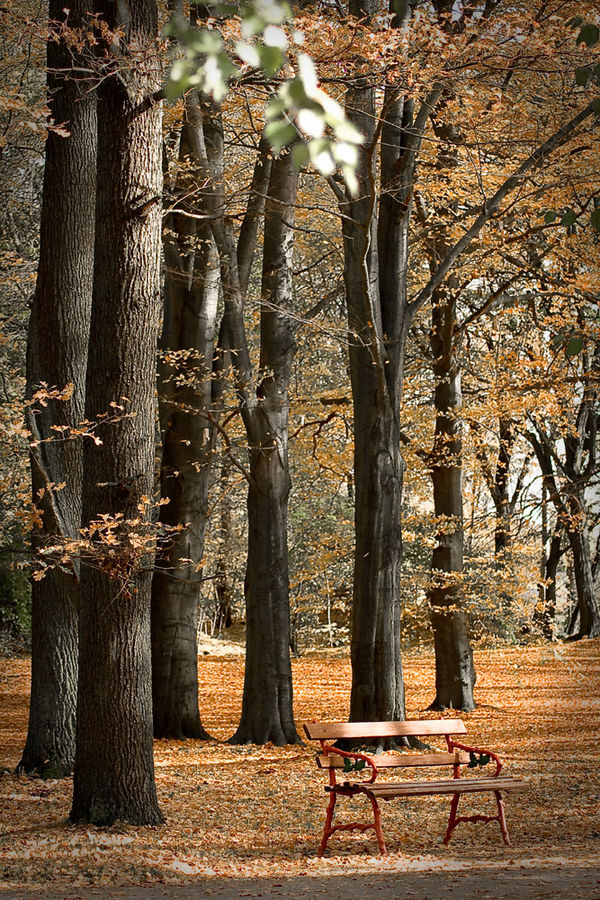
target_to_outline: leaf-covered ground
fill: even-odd
[[[595,866],[600,854],[600,768],[599,763],[600,639],[568,645],[477,651],[477,710],[465,716],[470,742],[495,748],[505,760],[507,773],[527,776],[531,789],[508,796],[507,813],[514,847],[505,849],[496,824],[459,826],[448,849],[442,844],[449,799],[425,798],[384,804],[382,821],[390,853],[381,859],[371,838],[346,833],[333,839],[327,858],[316,859],[325,808],[324,775],[314,767],[315,746],[273,747],[237,747],[221,743],[235,731],[241,703],[243,658],[200,656],[201,706],[204,724],[217,740],[211,743],[158,741],[154,745],[159,798],[168,823],[158,828],[121,826],[105,829],[68,825],[71,781],[43,781],[11,773],[19,760],[26,732],[29,660],[0,660],[0,769],[0,889],[169,883],[191,884],[201,876],[242,877],[328,876],[406,871],[460,871],[466,867]],[[297,725],[315,719],[344,719],[348,708],[350,669],[345,657],[319,655],[294,662]],[[433,695],[433,660],[430,654],[409,656],[404,660],[409,717],[429,717],[426,708]],[[490,802],[481,797],[466,800],[473,810]]]

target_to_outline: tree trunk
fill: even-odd
[[[353,400],[354,422],[355,546],[351,638],[352,682],[350,712],[351,721],[404,719],[405,706],[400,627],[400,570],[402,557],[401,506],[404,464],[400,451],[399,411],[406,337],[406,272],[410,202],[405,195],[405,182],[413,176],[410,163],[404,169],[400,161],[404,148],[403,125],[410,124],[404,103],[387,90],[384,103],[387,112],[382,131],[381,189],[380,214],[377,219],[375,174],[377,145],[375,89],[367,80],[357,79],[348,91],[346,102],[347,115],[366,137],[358,161],[359,196],[338,197],[343,218],[344,266],[349,335],[349,362]],[[352,10],[356,15],[364,5],[357,0]]]
[[[158,28],[157,3],[134,0],[117,6],[107,1],[99,5],[110,29],[124,25],[125,35],[119,46],[119,55],[130,65],[106,69],[98,88],[98,182],[94,284],[87,382],[86,416],[92,421],[110,411],[113,401],[125,405],[125,415],[98,428],[101,446],[89,442],[84,449],[83,522],[98,522],[100,516],[115,524],[114,543],[102,543],[102,532],[90,533],[91,560],[82,564],[81,579],[79,681],[77,713],[77,740],[71,820],[109,826],[118,820],[141,825],[159,824],[162,820],[156,796],[153,765],[150,631],[150,583],[153,560],[149,549],[132,544],[132,534],[153,538],[146,507],[153,493],[155,418],[155,364],[160,314],[161,112],[159,103],[150,99],[160,86],[155,51]],[[117,18],[126,12],[127,22]]]
[[[565,637],[574,640],[584,637],[594,637],[600,635],[600,600],[595,589],[591,545],[585,496],[585,484],[593,468],[589,463],[585,472],[582,465],[583,451],[589,443],[592,456],[590,463],[594,461],[595,422],[592,418],[593,407],[585,397],[580,408],[577,431],[565,438],[565,462],[561,463],[551,444],[551,437],[536,423],[536,433],[529,431],[527,437],[534,449],[548,494],[555,506],[557,515],[565,529],[572,555],[576,597],[576,605],[567,624]],[[588,435],[590,424],[594,426],[593,435]],[[555,465],[559,469],[560,481],[555,472]],[[583,425],[588,427],[581,427],[581,416],[585,416]]]
[[[265,212],[262,288],[260,378],[256,405],[242,412],[249,440],[248,555],[245,585],[246,609],[246,657],[242,712],[239,727],[230,742],[283,745],[300,741],[294,722],[290,650],[290,627],[287,528],[287,507],[290,484],[288,457],[289,382],[293,357],[295,353],[294,327],[291,320],[293,235],[297,178],[288,152],[273,161]]]
[[[370,721],[397,720],[406,718],[400,635],[400,570],[402,558],[402,539],[400,515],[404,464],[400,453],[397,420],[382,402],[368,349],[351,346],[350,352],[354,407],[355,457],[354,469],[356,490],[355,511],[355,554],[351,644],[352,680],[350,721]]]
[[[499,422],[499,443],[498,454],[494,476],[494,489],[492,496],[495,505],[496,517],[494,532],[494,538],[495,560],[498,567],[504,569],[512,546],[511,525],[511,506],[509,492],[509,473],[515,434],[512,422],[508,419],[500,417]]]
[[[184,530],[167,535],[163,552],[159,554],[152,586],[152,674],[154,733],[156,737],[208,739],[208,735],[201,723],[198,706],[197,645],[198,607],[208,510],[208,495],[215,430],[208,416],[212,397],[212,363],[220,283],[217,252],[210,227],[187,217],[174,214],[167,223],[165,242],[167,303],[162,344],[164,351],[174,351],[175,363],[164,362],[159,368],[161,411],[164,432],[161,474],[161,496],[170,502],[161,508],[160,522],[171,527],[183,525]],[[198,136],[188,133],[195,127],[190,115],[182,130],[180,157],[184,165],[190,168],[181,187],[185,194],[194,196],[193,148]],[[201,196],[194,208],[204,206]]]
[[[562,555],[562,527],[558,525],[552,538],[548,552],[543,561],[542,570],[542,580],[539,586],[539,600],[534,612],[533,621],[541,630],[544,637],[551,641],[555,636],[556,588],[557,569]]]
[[[231,531],[233,502],[229,488],[230,462],[224,457],[220,469],[220,490],[218,542],[217,558],[215,568],[216,627],[218,633],[231,626],[233,619],[233,611],[232,607],[233,595],[230,573],[230,560],[233,548]]]
[[[579,527],[572,530],[567,529],[567,535],[573,558],[573,565],[577,599],[577,605],[568,623],[565,636],[569,639],[575,640],[584,637],[598,637],[600,633],[600,598],[596,595],[592,565],[590,534],[585,518]],[[570,511],[574,521],[582,516],[582,499],[578,494],[576,486],[572,486],[569,497],[569,503]]]
[[[461,377],[454,344],[455,299],[447,293],[437,292],[434,300],[430,341],[434,358],[436,423],[431,465],[435,516],[438,524],[437,543],[432,556],[432,583],[428,593],[434,637],[436,668],[436,696],[430,708],[436,709],[451,708],[469,711],[475,708],[473,693],[475,678],[472,651],[468,637],[467,618],[462,605],[462,586],[464,539],[462,483],[462,402]]]
[[[369,323],[369,309],[380,309],[378,257],[374,236],[376,222],[370,222],[369,196],[347,204],[354,223],[344,222],[345,278],[349,331],[349,363],[352,389],[354,421],[355,544],[351,638],[352,679],[350,721],[400,720],[405,718],[405,702],[401,650],[400,617],[400,573],[402,558],[401,506],[404,464],[400,451],[398,412],[381,368],[374,365],[372,327]],[[398,248],[390,244],[390,254],[381,254],[393,270],[402,263],[402,255],[392,252]],[[370,160],[363,159],[362,182],[366,183],[369,177]],[[363,103],[370,104],[373,98],[360,97]]]
[[[66,77],[77,59],[63,41],[48,40],[48,86],[53,122],[69,128],[68,138],[50,131],[47,139],[42,206],[40,253],[36,289],[29,326],[27,358],[27,396],[29,400],[42,383],[62,390],[71,384],[72,396],[29,408],[28,424],[34,440],[44,442],[31,449],[33,503],[41,510],[41,525],[32,531],[33,556],[50,542],[77,537],[81,513],[82,448],[80,439],[60,439],[53,426],[77,427],[84,419],[84,396],[93,272],[96,129],[95,97],[74,77]],[[28,734],[19,767],[29,772],[36,770],[52,778],[71,773],[75,754],[75,721],[77,674],[77,612],[79,589],[77,565],[73,560],[71,572],[51,568],[42,581],[32,580],[32,671]],[[78,27],[87,22],[86,3],[74,0],[68,14],[68,25]],[[65,21],[64,3],[50,0],[49,20]],[[52,485],[63,484],[63,490],[54,491]]]

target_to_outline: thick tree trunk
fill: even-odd
[[[290,648],[290,627],[287,528],[287,507],[290,484],[288,457],[289,382],[293,357],[295,353],[294,327],[289,314],[292,301],[293,232],[297,179],[289,154],[285,153],[273,162],[266,205],[262,285],[260,379],[256,405],[243,411],[249,442],[248,551],[245,588],[246,606],[246,661],[241,721],[231,743],[283,744],[299,742],[294,721]]]
[[[290,485],[287,467],[283,465],[272,437],[267,443],[251,450],[251,478],[248,495],[248,555],[245,586],[246,610],[246,657],[242,711],[239,727],[230,742],[282,745],[299,741],[293,717],[292,673],[290,657],[289,586],[287,548],[287,503]]]
[[[402,558],[402,539],[400,515],[404,464],[401,456],[397,421],[392,412],[383,405],[369,353],[364,347],[352,347],[350,352],[354,407],[355,453],[355,553],[351,648],[352,680],[350,721],[395,720],[406,718],[400,635],[400,570]]]
[[[400,451],[399,409],[406,331],[406,260],[410,202],[405,203],[404,178],[398,176],[403,145],[403,101],[391,101],[386,91],[386,117],[381,140],[382,145],[380,218],[378,224],[375,193],[376,122],[375,89],[366,81],[356,81],[347,93],[346,107],[348,116],[366,136],[365,147],[360,150],[358,167],[359,197],[340,199],[340,210],[343,214],[344,268],[349,330],[349,361],[353,400],[355,443],[354,472],[355,494],[355,540],[351,646],[352,674],[350,717],[351,721],[404,719],[405,705],[400,632],[400,570],[402,559],[401,504],[404,464]],[[410,180],[412,173],[410,164],[405,176]],[[362,4],[354,3],[356,14]]]
[[[451,708],[467,710],[475,709],[473,694],[475,679],[472,650],[469,642],[467,620],[462,601],[462,585],[464,542],[462,480],[462,403],[461,378],[454,343],[455,309],[453,297],[438,291],[433,307],[431,345],[434,358],[436,423],[431,465],[435,516],[438,524],[437,543],[432,556],[432,582],[428,594],[434,638],[436,666],[436,695],[431,707],[435,709]]]
[[[53,426],[77,427],[84,418],[84,398],[93,269],[96,142],[96,99],[76,77],[66,78],[74,63],[73,52],[61,41],[48,40],[48,86],[53,122],[68,127],[69,137],[48,133],[42,204],[40,251],[36,289],[29,327],[27,358],[27,395],[30,399],[41,383],[61,389],[72,386],[71,397],[29,409],[28,422],[34,441],[41,441],[31,452],[33,502],[41,509],[42,523],[32,534],[33,555],[50,542],[77,537],[81,512],[82,441],[59,437]],[[77,641],[78,571],[74,560],[71,572],[52,568],[42,581],[32,581],[32,665],[31,694],[27,740],[19,767],[55,778],[72,772],[75,753],[75,723],[77,672]],[[68,25],[78,27],[86,21],[87,4],[77,0],[69,5]],[[49,20],[62,21],[66,18],[62,2],[50,0]],[[63,489],[55,492],[51,486],[64,483]]]
[[[105,75],[98,88],[98,182],[94,284],[88,369],[86,414],[91,421],[109,411],[112,402],[125,404],[125,416],[98,429],[102,445],[87,444],[84,452],[83,521],[88,524],[102,516],[117,524],[114,544],[103,544],[100,535],[89,536],[95,556],[82,564],[81,579],[79,681],[77,713],[77,740],[71,820],[109,826],[118,820],[136,824],[159,824],[162,820],[156,796],[153,761],[150,632],[150,588],[152,553],[131,546],[132,533],[146,534],[144,507],[153,493],[155,417],[155,363],[160,315],[161,113],[159,104],[149,99],[159,87],[159,73],[154,49],[159,26],[156,3],[136,0],[117,6],[107,1],[99,5],[110,28],[125,24],[125,34],[118,51],[129,64]],[[126,12],[126,23],[117,17]]]
[[[198,706],[197,643],[199,589],[202,577],[201,568],[208,514],[208,495],[215,430],[208,416],[212,397],[212,363],[220,283],[218,256],[210,228],[184,216],[172,216],[165,239],[167,304],[162,345],[164,352],[172,351],[176,361],[163,363],[159,370],[159,395],[164,433],[161,472],[161,496],[170,502],[161,508],[160,522],[171,527],[183,525],[185,530],[167,535],[163,551],[158,557],[152,587],[152,674],[154,733],[156,737],[208,739],[209,735],[202,726]],[[183,165],[192,166],[195,135],[187,136],[193,125],[189,121],[183,128],[181,141]],[[192,194],[193,167],[184,182],[186,193]]]

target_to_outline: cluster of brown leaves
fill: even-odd
[[[12,774],[25,740],[29,660],[0,660],[0,766],[8,768],[0,778],[0,869],[3,885],[187,883],[208,876],[250,876],[321,875],[463,867],[470,865],[565,863],[576,858],[578,865],[593,865],[600,849],[600,779],[597,724],[600,701],[600,640],[568,645],[477,651],[477,709],[466,717],[470,742],[497,750],[506,763],[506,773],[527,776],[530,790],[508,796],[507,811],[514,848],[504,848],[496,825],[460,825],[448,849],[441,844],[448,810],[448,798],[421,798],[384,805],[383,822],[390,855],[379,858],[372,838],[347,833],[334,837],[327,858],[315,857],[324,817],[323,774],[314,767],[315,746],[243,747],[222,744],[235,730],[241,705],[243,659],[228,657],[200,657],[202,721],[217,740],[211,743],[159,741],[154,745],[159,798],[168,823],[160,828],[121,826],[105,829],[68,825],[71,781],[44,781]],[[297,722],[345,718],[348,709],[350,669],[345,657],[312,655],[294,662]],[[408,656],[405,667],[409,717],[431,717],[426,708],[433,695],[433,660],[430,654]],[[490,802],[482,797],[464,801],[474,810]]]

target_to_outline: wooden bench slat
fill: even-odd
[[[462,719],[441,719],[439,720],[417,720],[377,722],[336,722],[304,723],[304,732],[310,740],[326,740],[372,738],[392,738],[397,737],[466,734],[466,727]]]
[[[396,754],[388,753],[371,755],[377,768],[431,766],[445,766],[455,764],[456,758],[455,753],[446,753],[414,754],[410,753],[402,754]],[[317,764],[321,769],[338,768],[344,768],[344,758],[340,756],[320,754],[317,758]],[[456,755],[461,766],[469,763],[469,754],[460,750]],[[367,765],[366,772],[371,771]]]
[[[361,790],[383,799],[401,796],[418,796],[423,795],[486,792],[497,790],[516,790],[526,788],[528,784],[521,779],[511,776],[500,777],[448,779],[441,781],[394,783],[365,785]]]

